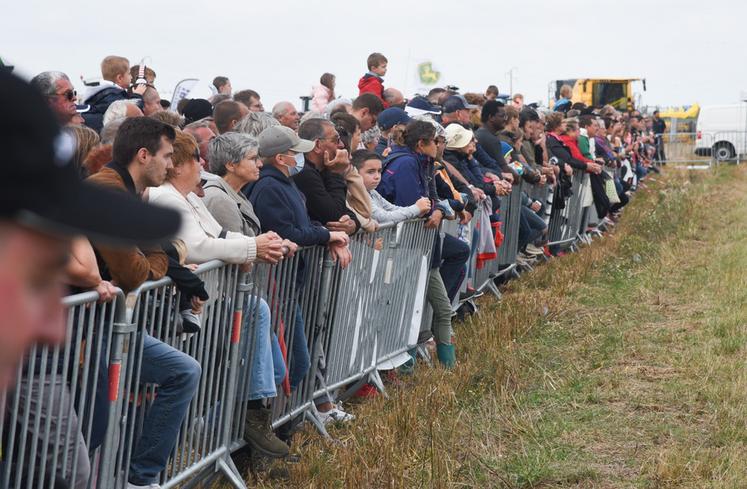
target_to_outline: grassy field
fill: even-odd
[[[554,261],[510,284],[501,303],[485,297],[479,315],[456,326],[459,365],[453,372],[422,367],[400,387],[389,388],[389,395],[347,407],[359,417],[352,424],[330,430],[340,443],[328,443],[311,432],[299,436],[295,448],[302,462],[290,465],[291,479],[284,487],[343,488],[499,487],[518,488],[666,488],[747,487],[747,372],[745,350],[747,335],[747,169],[724,166],[714,172],[672,172],[637,195],[613,234],[574,254]],[[248,479],[258,487],[279,487],[278,481]]]

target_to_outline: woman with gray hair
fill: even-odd
[[[276,457],[287,455],[287,446],[275,437],[269,429],[270,412],[265,405],[265,399],[276,397],[276,385],[282,382],[286,374],[286,367],[277,337],[271,327],[271,312],[265,300],[251,297],[244,309],[245,328],[251,327],[249,321],[254,321],[253,336],[243,333],[240,353],[245,365],[251,365],[245,397],[247,410],[245,437],[251,447],[267,456]],[[260,223],[251,204],[240,191],[245,185],[258,179],[262,162],[258,156],[258,140],[250,135],[236,132],[228,132],[218,136],[209,143],[208,154],[210,169],[216,176],[209,178],[203,186],[205,194],[202,200],[212,215],[225,231],[237,232],[249,236],[255,236],[260,233]],[[284,239],[283,248],[291,257],[297,248],[296,244]],[[256,316],[251,310],[256,306]]]

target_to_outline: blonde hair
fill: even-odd
[[[560,87],[559,92],[560,96],[564,98],[570,99],[572,95],[573,88],[569,85],[565,84]]]
[[[103,79],[109,81],[114,82],[117,76],[127,73],[130,68],[128,59],[123,57],[113,55],[105,57],[101,63],[101,71]]]
[[[76,147],[72,161],[76,168],[83,172],[85,167],[84,163],[91,150],[100,143],[100,137],[94,130],[86,126],[80,125],[72,125],[64,128],[65,131],[72,135],[75,139]]]

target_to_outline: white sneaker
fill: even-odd
[[[132,483],[128,482],[127,487],[127,489],[161,489],[160,485],[156,483],[152,483],[147,485],[136,485]]]
[[[543,255],[545,251],[541,248],[531,243],[526,246],[526,253],[531,256],[536,256]]]
[[[355,416],[342,410],[341,407],[336,406],[328,411],[324,412],[319,411],[319,417],[323,424],[325,425],[336,422],[343,423],[353,421],[355,418]]]

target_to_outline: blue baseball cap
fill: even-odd
[[[459,110],[470,109],[474,109],[478,108],[478,106],[470,104],[467,102],[463,95],[456,94],[448,97],[443,105],[443,109],[444,113],[451,113],[455,112]]]
[[[390,107],[381,112],[377,118],[377,122],[381,129],[386,130],[390,129],[394,126],[400,124],[407,124],[410,120],[410,118],[405,110],[398,107]]]

